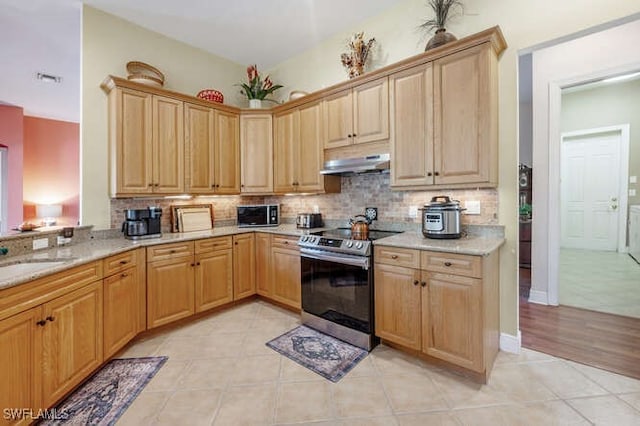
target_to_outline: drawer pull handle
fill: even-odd
[[[452,263],[450,262],[444,262],[444,265],[448,267],[452,266]]]
[[[168,252],[171,254],[173,254],[177,252],[175,251],[177,250],[173,249]]]
[[[55,319],[56,318],[52,316],[48,316],[47,318],[46,316],[46,320],[50,322],[53,322]]]
[[[414,280],[413,285],[416,286],[420,283],[419,282],[418,280]]]
[[[47,323],[46,322],[45,320],[42,320],[38,321],[35,323],[39,326],[43,326]]]
[[[398,257],[398,255],[395,255],[395,254],[390,257],[393,259],[397,259]]]
[[[191,263],[190,266],[193,267],[195,266],[195,263]]]
[[[197,262],[196,265],[199,266],[200,266],[200,262]]]
[[[121,278],[125,278],[129,275],[126,273],[122,273],[121,276]]]
[[[427,284],[424,280],[422,283],[421,281],[421,286],[424,287],[426,287]]]
[[[289,244],[289,241],[284,241],[284,244],[287,245]]]
[[[125,260],[121,260],[119,263],[120,265],[124,265],[128,263],[129,262]]]

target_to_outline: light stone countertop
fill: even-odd
[[[297,229],[295,224],[285,224],[275,227],[241,228],[234,226],[217,227],[211,230],[182,233],[164,233],[162,237],[134,241],[123,238],[94,239],[86,242],[38,251],[25,255],[12,257],[0,262],[0,290],[11,287],[51,274],[140,247],[225,236],[251,232],[261,232],[292,236],[298,236],[326,228],[304,229]],[[21,264],[16,269],[15,264]]]
[[[497,236],[486,236],[468,235],[458,239],[432,239],[424,237],[421,232],[410,231],[373,241],[373,245],[389,246],[403,248],[444,252],[482,256],[487,256],[502,246],[506,240],[503,237]]]

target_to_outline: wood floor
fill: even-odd
[[[596,312],[564,306],[550,306],[528,303],[525,298],[520,298],[520,328],[522,335],[522,346],[527,348],[596,367],[628,376],[640,379],[640,319]],[[527,271],[521,271],[521,280],[526,277]]]

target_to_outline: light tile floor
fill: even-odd
[[[120,357],[166,355],[170,358],[121,418],[118,425],[261,425],[310,423],[320,425],[530,425],[574,424],[640,425],[640,381],[524,349],[520,355],[500,352],[488,384],[480,385],[460,376],[437,368],[384,345],[379,346],[339,382],[334,384],[266,347],[264,343],[299,325],[298,316],[261,301],[252,301],[190,324],[135,343],[120,353]]]
[[[608,313],[640,318],[640,264],[636,263],[630,256],[621,253],[561,248],[560,253],[559,290],[559,304]]]

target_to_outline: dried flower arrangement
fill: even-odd
[[[343,66],[348,69],[349,78],[353,78],[363,74],[364,72],[364,67],[371,49],[375,42],[375,38],[370,39],[366,44],[363,39],[364,35],[364,32],[359,32],[354,34],[348,44],[348,46],[351,50],[351,52],[342,54],[341,59]]]
[[[431,33],[435,29],[435,34],[428,42],[426,46],[425,51],[442,45],[457,39],[454,35],[446,31],[446,25],[449,20],[458,14],[463,13],[463,4],[461,0],[428,0],[427,4],[433,11],[435,16],[423,22],[419,27],[427,33]]]

